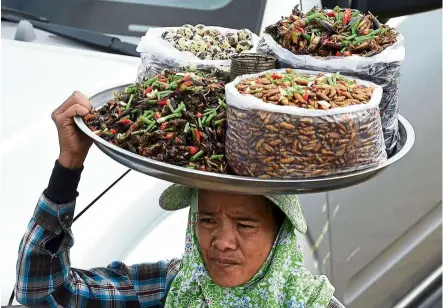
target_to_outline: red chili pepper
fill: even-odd
[[[201,139],[201,135],[200,131],[199,131],[196,129],[194,129],[194,133],[197,141],[198,142],[200,143]]]
[[[333,11],[331,11],[327,13],[327,16],[332,17],[334,17],[336,13]]]
[[[165,130],[167,128],[168,124],[168,122],[165,122],[161,124],[161,130]]]
[[[157,111],[154,115],[155,120],[156,119],[159,119],[161,116],[162,115],[158,112]]]
[[[152,92],[153,88],[153,86],[150,86],[152,87],[148,87],[144,92],[144,95],[146,95],[151,92]]]
[[[274,73],[270,76],[274,79],[283,79],[283,76],[282,76],[278,74]]]
[[[131,120],[127,119],[121,119],[118,123],[124,124],[125,125],[129,124],[133,124],[133,122]]]
[[[351,52],[349,51],[345,51],[343,55],[346,56],[350,56],[351,54]]]
[[[166,98],[165,100],[161,100],[156,103],[160,106],[164,106],[167,105],[168,100]]]
[[[341,54],[338,50],[335,55],[336,56],[338,57],[342,55]]]
[[[168,78],[162,78],[164,79],[160,79],[157,81],[162,82],[167,82],[168,80]]]
[[[304,29],[300,27],[296,27],[296,31],[297,30],[303,34],[305,33],[305,30]]]
[[[165,138],[169,140],[170,139],[173,137],[174,133],[167,133],[165,137]]]
[[[115,129],[111,129],[108,131],[112,134],[116,134],[117,132],[117,130]]]
[[[194,146],[189,146],[188,149],[189,153],[192,155],[196,154],[198,152],[198,148]]]
[[[343,20],[343,24],[346,25],[349,21],[351,19],[352,13],[351,9],[345,9]]]
[[[203,115],[199,112],[197,112],[196,115],[197,118],[201,118],[202,116]]]
[[[306,88],[303,96],[304,101],[308,102],[306,101],[308,101],[308,96],[309,98],[308,94],[308,90]]]
[[[183,85],[186,87],[192,86],[193,84],[193,82],[191,81],[187,81],[182,84]]]

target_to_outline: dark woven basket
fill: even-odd
[[[241,75],[258,73],[276,68],[276,58],[269,55],[258,54],[254,53],[246,53],[242,54],[238,54],[231,57],[231,68],[230,77],[232,82],[236,77]]]

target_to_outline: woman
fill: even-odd
[[[27,306],[50,307],[84,307],[288,307],[334,307],[330,303],[334,289],[324,276],[314,276],[303,267],[302,253],[297,242],[296,231],[306,232],[306,225],[296,196],[262,196],[240,195],[205,191],[174,185],[167,189],[160,198],[160,204],[164,209],[173,210],[190,207],[185,249],[182,260],[163,261],[156,263],[127,266],[120,262],[114,262],[107,267],[88,270],[75,269],[70,266],[69,251],[73,244],[71,228],[77,188],[84,161],[92,142],[78,131],[72,119],[74,115],[85,116],[92,108],[87,98],[79,93],[75,93],[52,114],[58,130],[60,153],[47,188],[42,195],[20,246],[17,267],[16,297],[18,301]]]

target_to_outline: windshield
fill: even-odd
[[[44,1],[22,0],[4,0],[1,5],[39,15],[48,18],[51,22],[105,33],[132,36],[139,36],[145,33],[149,27],[168,26],[180,26],[187,23],[194,24],[199,23],[239,29],[247,28],[258,34],[262,22],[266,0],[99,0],[73,0],[69,1],[49,0]]]

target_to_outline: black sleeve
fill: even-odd
[[[52,174],[48,186],[44,192],[45,197],[57,204],[65,204],[73,201],[77,198],[78,194],[77,190],[83,168],[74,169],[70,169],[66,168],[59,164],[58,160],[57,160],[53,169]]]

